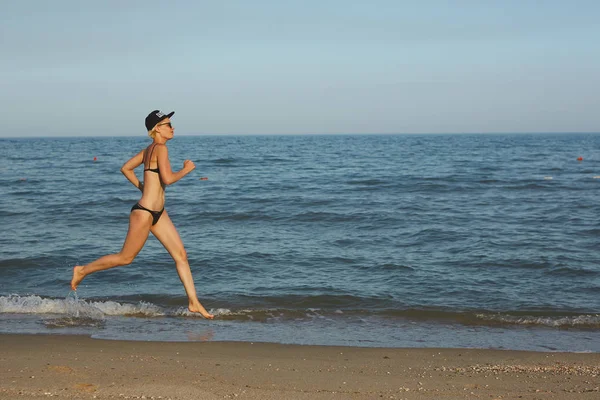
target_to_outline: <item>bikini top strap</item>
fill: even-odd
[[[156,146],[156,143],[152,145],[152,148],[150,154],[144,162],[144,168],[148,169],[149,167],[150,169],[150,165],[152,154]],[[146,160],[148,163],[147,167],[146,165]],[[147,155],[147,151],[146,149],[146,153]]]

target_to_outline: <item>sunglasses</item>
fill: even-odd
[[[168,122],[166,123],[158,124],[157,126],[167,125],[169,128],[173,128],[172,124],[170,123],[172,122]]]

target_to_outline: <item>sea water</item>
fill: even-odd
[[[73,267],[120,250],[127,231],[129,211],[141,195],[118,171],[124,162],[150,143],[147,137],[0,139],[0,333],[83,334],[97,338],[160,341],[261,341],[285,343],[391,347],[470,347],[600,352],[600,134],[482,134],[478,135],[315,135],[293,136],[177,136],[168,144],[171,163],[177,171],[186,159],[194,160],[197,169],[167,189],[166,208],[185,244],[200,301],[217,317],[210,322],[188,312],[186,297],[170,255],[152,235],[132,264],[87,276],[75,295],[68,290]]]

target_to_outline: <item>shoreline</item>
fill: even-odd
[[[93,339],[84,335],[22,334],[0,334],[0,399],[37,399],[41,398],[88,399],[217,399],[230,398],[253,399],[441,399],[476,398],[499,399],[513,398],[534,399],[597,399],[600,395],[600,353],[573,353],[478,349],[390,348],[296,345],[256,342],[153,342]]]
[[[141,339],[94,337],[88,333],[17,332],[0,332],[0,351],[2,348],[2,338],[11,336],[18,337],[22,336],[29,337],[83,338],[98,342],[132,343],[130,344],[142,343],[158,345],[167,344],[175,345],[179,344],[186,345],[202,343],[227,344],[236,346],[251,345],[266,345],[290,347],[311,348],[324,348],[357,349],[382,351],[385,350],[396,351],[400,350],[411,351],[429,350],[434,351],[464,351],[505,352],[548,354],[583,354],[596,355],[600,356],[600,351],[587,350],[579,351],[544,349],[537,350],[533,349],[506,348],[460,347],[429,346],[415,347],[411,346],[401,347],[370,346],[370,345],[361,346],[338,344],[289,343],[285,342],[254,340],[221,340],[213,338],[214,333],[204,333],[188,335],[187,340],[183,339],[167,340]]]

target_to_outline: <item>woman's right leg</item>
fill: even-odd
[[[80,282],[88,275],[95,272],[119,266],[130,264],[137,255],[144,245],[149,235],[150,229],[152,225],[152,218],[151,214],[143,210],[135,210],[130,213],[129,229],[120,253],[110,254],[102,257],[91,263],[84,266],[75,266],[73,270],[73,277],[71,283],[71,289],[75,290]]]
[[[188,309],[192,312],[197,312],[209,320],[215,317],[207,311],[198,299],[191,271],[184,246],[179,235],[166,210],[165,210],[158,222],[150,229],[154,235],[163,245],[175,261],[177,272],[183,285],[189,300]]]

